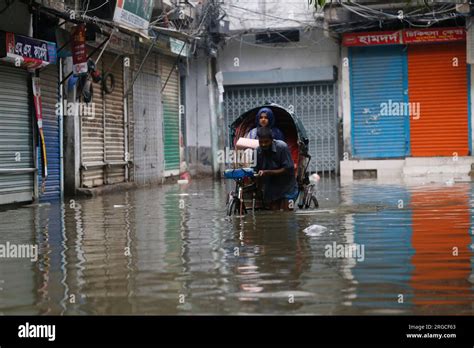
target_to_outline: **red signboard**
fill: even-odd
[[[466,31],[462,28],[433,28],[431,29],[414,29],[404,30],[403,35],[403,41],[405,44],[424,43],[448,42],[455,41],[462,41],[466,40]]]
[[[430,43],[460,41],[466,41],[466,31],[462,28],[431,28],[429,29],[410,29],[395,31],[374,32],[354,33],[346,33],[343,37],[343,46],[363,46],[386,45],[405,44]]]
[[[74,28],[72,44],[73,66],[73,71],[74,75],[84,74],[88,72],[86,44],[86,36],[85,29],[86,31],[85,25],[81,24],[82,25],[78,25]]]
[[[401,44],[401,35],[400,31],[385,31],[383,32],[377,32],[355,33],[350,33],[344,34],[343,41],[343,46],[365,46],[382,45],[386,45]]]

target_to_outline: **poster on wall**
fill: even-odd
[[[114,14],[113,21],[117,23],[132,30],[134,30],[145,36],[148,36],[148,28],[149,26],[154,4],[154,0],[117,0],[116,6]]]

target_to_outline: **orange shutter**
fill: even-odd
[[[468,86],[466,56],[466,42],[456,43],[416,45],[409,45],[408,64],[409,99],[410,103],[420,103],[420,111],[419,118],[412,114],[410,118],[411,151],[412,157],[433,156],[453,156],[454,152],[459,156],[465,156],[469,154],[468,134]]]

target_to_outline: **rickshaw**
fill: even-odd
[[[266,107],[272,109],[275,119],[275,123],[282,132],[289,147],[292,158],[295,164],[295,172],[298,188],[298,192],[296,196],[290,199],[300,209],[318,208],[319,204],[316,197],[316,185],[310,182],[308,169],[311,157],[308,151],[308,146],[309,142],[303,125],[299,119],[291,112],[285,108],[275,103],[268,103],[249,110],[237,118],[230,126],[230,146],[235,150],[238,139],[247,137],[251,129],[255,127],[256,115],[260,109]],[[228,216],[247,214],[250,209],[253,211],[267,208],[264,203],[262,192],[257,189],[254,170],[250,167],[235,163],[232,168],[226,169],[224,173],[224,178],[235,181],[234,190],[228,193],[226,210]]]

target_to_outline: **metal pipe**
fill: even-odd
[[[103,161],[107,163],[107,147],[106,149],[107,144],[106,137],[107,139],[106,122],[106,115],[107,111],[106,106],[107,105],[106,100],[106,94],[103,88],[101,89],[102,97],[102,103],[103,107],[102,110],[102,119],[103,141]],[[103,180],[104,184],[108,184],[108,172],[107,167],[104,167],[103,176]]]
[[[162,87],[161,92],[162,94],[164,90],[165,89],[168,82],[174,70],[178,63],[181,56],[181,54],[183,50],[186,45],[185,42],[181,48],[180,52],[179,52],[175,63],[170,71],[166,80]]]
[[[128,112],[128,96],[124,95],[123,99],[124,117],[123,123],[124,127],[124,147],[125,157],[124,159],[127,163],[130,158],[129,149],[129,145]],[[123,77],[124,85],[128,85],[128,82],[130,67],[126,67],[124,61],[122,61],[123,73]],[[128,164],[125,168],[125,181],[128,182],[129,180],[129,168]],[[128,68],[128,71],[124,70]]]
[[[109,44],[111,40],[110,40],[116,31],[119,31],[116,29],[112,31],[112,32],[108,38],[105,42],[105,44],[97,58],[95,62],[96,67],[106,49]],[[92,52],[91,55],[93,54]]]
[[[149,48],[137,71],[134,77],[130,86],[129,85],[126,94],[125,92],[125,97],[127,97],[131,90],[132,90],[133,86],[141,71],[145,62],[150,54],[151,54],[152,50],[153,49],[155,45],[157,40],[157,36],[156,36]]]
[[[60,107],[59,114],[59,135],[60,157],[60,196],[62,202],[64,198],[64,149],[63,136],[64,132],[63,125],[63,115],[64,99],[63,86],[59,84],[59,104],[60,102],[59,109]],[[59,80],[62,81],[63,71],[63,62],[62,58],[59,58]]]
[[[199,125],[198,121],[199,109],[199,104],[198,100],[199,96],[198,81],[200,69],[199,68],[199,62],[196,58],[195,61],[194,69],[195,75],[195,168],[197,168],[199,164],[198,162],[199,160]]]

